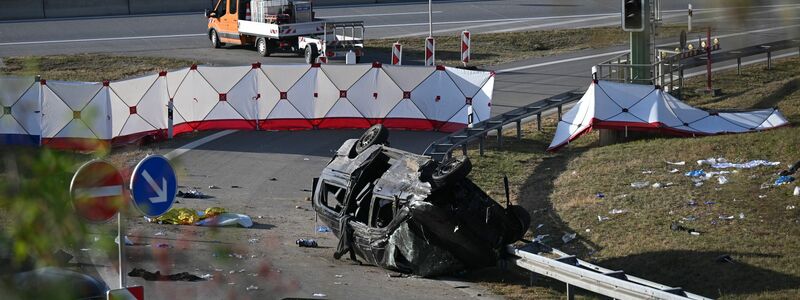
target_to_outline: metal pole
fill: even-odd
[[[568,284],[566,284],[566,288],[567,298],[569,300],[574,300],[575,298],[574,292],[575,292],[574,288],[572,285]]]
[[[479,154],[480,156],[484,156],[484,138],[483,134],[482,134],[479,139]]]
[[[497,139],[499,147],[502,147],[503,145],[503,138],[502,125],[501,127],[497,129]]]
[[[122,208],[118,214],[118,236],[119,244],[118,242],[119,265],[119,281],[120,289],[126,288],[125,257],[124,253],[125,243],[125,226],[123,220],[123,214],[124,208]]]
[[[429,10],[428,14],[429,18],[429,37],[432,37],[432,0],[429,0],[428,6]]]
[[[691,32],[692,30],[692,14],[693,16],[692,4],[688,4],[688,25],[687,32]]]
[[[737,60],[737,75],[741,75],[741,57],[738,57]]]
[[[173,116],[174,112],[173,107],[173,102],[171,98],[168,102],[168,139],[172,139],[174,136]]]
[[[707,37],[706,46],[705,50],[707,55],[707,89],[709,92],[712,91],[712,70],[711,49],[711,32],[710,28],[711,27],[707,28]]]
[[[463,145],[462,143],[462,154],[465,156],[467,156],[468,152],[467,145],[465,142]]]
[[[537,113],[537,127],[538,131],[542,132],[542,115],[541,113]]]
[[[770,70],[771,70],[771,51],[767,51],[767,69]]]
[[[517,139],[520,140],[521,140],[522,136],[521,125],[521,120],[517,120],[516,123],[517,135]]]

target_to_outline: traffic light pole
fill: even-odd
[[[644,65],[651,65],[651,53],[650,55],[651,47],[650,43],[651,27],[652,29],[650,16],[651,10],[650,5],[650,1],[643,1],[645,15],[642,16],[644,23],[644,30],[639,32],[630,32],[630,64],[635,65],[643,65],[633,67],[631,71],[631,82],[641,84],[650,84],[651,71],[650,68]]]

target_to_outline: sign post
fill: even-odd
[[[399,42],[395,42],[392,47],[392,51],[391,64],[394,65],[402,65],[402,46]]]
[[[435,40],[433,37],[429,36],[430,37],[426,38],[425,45],[425,66],[434,66],[435,64]]]
[[[102,160],[92,160],[80,167],[73,177],[70,187],[70,192],[75,210],[83,219],[93,223],[103,223],[111,219],[115,214],[118,218],[119,282],[121,288],[125,288],[125,281],[124,266],[125,258],[124,254],[125,238],[122,209],[126,202],[123,177],[114,165]]]
[[[461,60],[465,67],[466,67],[468,62],[470,61],[471,51],[471,43],[470,32],[466,30],[462,32],[461,37]]]

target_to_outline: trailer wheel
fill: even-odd
[[[270,52],[265,38],[258,38],[256,42],[256,48],[260,56],[265,57],[270,56]]]
[[[212,29],[209,34],[210,41],[213,48],[219,48],[224,44],[220,42],[218,35],[216,31],[217,30]]]
[[[308,44],[305,49],[305,59],[306,63],[311,64],[316,63],[316,60],[319,55],[319,51],[316,44]]]

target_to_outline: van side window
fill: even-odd
[[[237,12],[237,0],[228,0],[229,2],[229,12],[232,14],[236,14]]]

